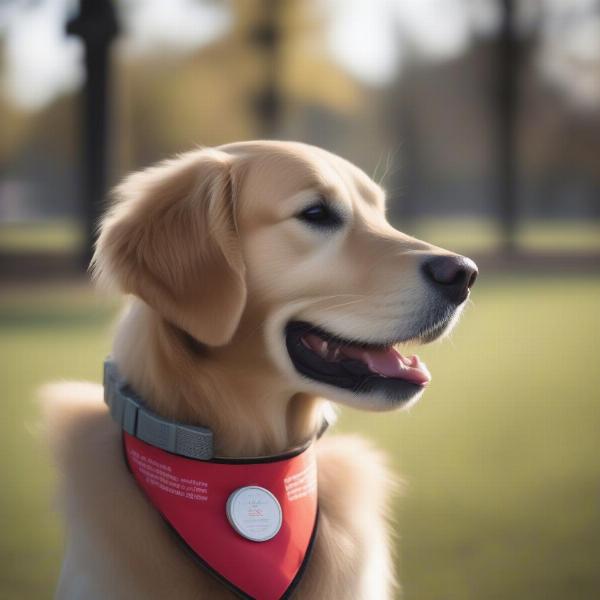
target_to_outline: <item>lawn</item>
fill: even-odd
[[[473,303],[451,339],[420,350],[435,378],[421,402],[407,413],[367,415],[349,410],[342,413],[338,429],[360,431],[388,450],[395,468],[402,473],[407,483],[404,495],[396,504],[400,570],[405,596],[408,600],[586,600],[600,597],[600,356],[600,277],[487,277],[483,276],[475,289]],[[0,420],[2,491],[0,495],[0,599],[50,599],[60,562],[62,537],[51,504],[52,477],[45,452],[36,440],[37,412],[32,392],[41,381],[60,378],[99,378],[101,362],[109,347],[115,302],[98,299],[84,284],[50,288],[24,287],[0,292],[0,376],[3,386],[3,416]]]

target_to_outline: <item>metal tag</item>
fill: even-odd
[[[257,542],[262,542],[272,539],[280,530],[282,523],[282,509],[276,497],[266,489],[258,486],[247,486],[238,489],[229,496],[226,506],[227,517],[234,530],[246,539]]]

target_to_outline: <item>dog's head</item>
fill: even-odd
[[[194,151],[132,176],[117,189],[117,202],[104,220],[94,260],[98,276],[116,281],[122,290],[140,297],[164,318],[210,349],[243,344],[246,352],[263,352],[292,392],[304,392],[362,408],[381,410],[402,406],[420,395],[430,378],[425,366],[415,357],[404,356],[394,347],[400,343],[431,341],[451,329],[467,299],[477,273],[474,262],[400,233],[385,220],[385,192],[357,167],[321,149],[297,143],[250,142]]]

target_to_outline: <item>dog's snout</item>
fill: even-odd
[[[478,270],[476,264],[470,259],[464,256],[452,255],[447,256],[437,256],[428,258],[422,265],[423,272],[428,281],[432,282],[439,291],[449,300],[454,303],[459,304],[465,300],[478,275]]]

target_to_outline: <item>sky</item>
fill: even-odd
[[[380,86],[390,82],[401,71],[408,52],[428,60],[443,60],[462,53],[468,46],[474,34],[485,35],[495,31],[499,19],[496,0],[310,0],[316,12],[325,16],[326,47],[332,59],[353,76],[368,85]],[[0,6],[0,34],[4,42],[4,72],[0,81],[1,91],[21,107],[32,110],[40,109],[58,95],[78,87],[83,77],[81,64],[82,50],[79,40],[64,35],[64,22],[78,4],[75,0],[5,0]],[[185,52],[210,43],[227,32],[232,24],[232,15],[227,2],[188,0],[120,0],[120,18],[124,33],[121,39],[121,50],[132,54],[156,51]],[[576,73],[570,64],[574,61],[600,62],[600,11],[597,0],[527,0],[526,7],[544,5],[548,15],[557,14],[568,5],[572,14],[584,15],[565,35],[555,35],[556,19],[546,18],[541,47],[543,56],[540,64],[549,78],[567,91],[576,92],[587,102],[600,101],[600,84],[597,69]],[[589,9],[596,6],[595,18],[589,18]]]

